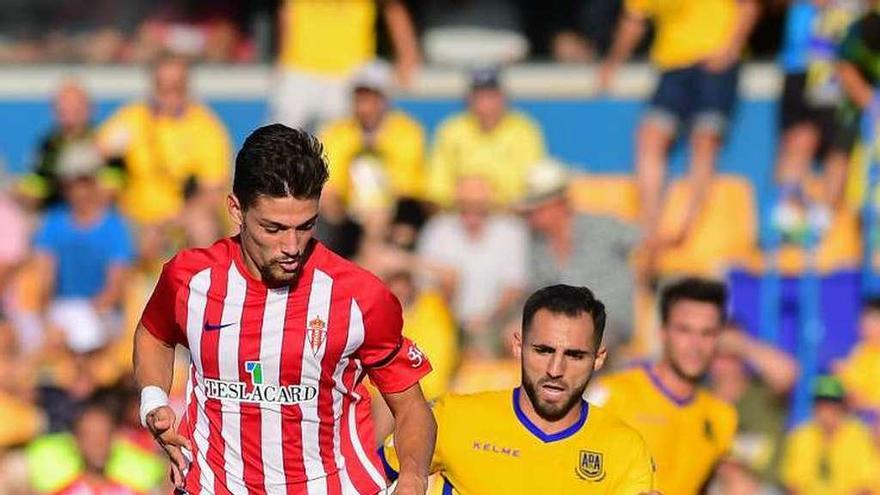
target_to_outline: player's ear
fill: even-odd
[[[238,199],[234,194],[230,193],[227,197],[227,208],[230,215],[236,225],[242,225],[244,222],[244,213],[241,207],[240,201]]]
[[[513,354],[516,359],[520,359],[522,355],[522,336],[521,331],[514,331],[512,337],[512,348]]]
[[[598,351],[597,350],[596,358],[593,365],[593,370],[596,371],[600,370],[603,366],[607,356],[607,349],[605,345],[601,345]]]

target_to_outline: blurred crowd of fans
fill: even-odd
[[[653,293],[662,280],[688,273],[720,278],[733,264],[794,274],[810,264],[823,272],[862,263],[859,213],[871,168],[872,144],[835,141],[844,165],[827,164],[826,178],[815,179],[810,169],[825,131],[808,117],[780,125],[779,199],[772,215],[781,239],[768,254],[758,243],[759,220],[752,185],[743,178],[713,174],[712,157],[697,188],[693,174],[653,190],[651,175],[666,158],[637,167],[634,177],[577,174],[549,155],[539,123],[510,106],[502,71],[490,67],[471,72],[465,111],[448,117],[431,137],[416,119],[393,106],[393,89],[410,81],[429,52],[440,59],[456,51],[454,43],[471,35],[510,48],[509,33],[523,33],[532,50],[566,61],[585,61],[607,52],[614,63],[615,25],[622,8],[619,1],[444,1],[396,2],[293,0],[285,2],[106,2],[48,1],[2,2],[0,61],[151,62],[151,94],[122,107],[104,122],[94,122],[89,92],[74,79],[58,87],[54,100],[55,120],[36,149],[32,172],[4,185],[0,193],[0,493],[169,493],[164,464],[137,420],[137,395],[131,380],[131,336],[162,263],[181,248],[203,246],[236,231],[224,211],[234,152],[224,124],[189,91],[189,62],[256,61],[275,45],[280,76],[270,96],[274,120],[318,132],[331,168],[316,235],[334,250],[364,265],[385,280],[405,308],[405,333],[429,355],[435,370],[422,384],[429,399],[450,390],[464,392],[516,385],[520,375],[509,351],[524,294],[553,282],[588,284],[610,309],[606,337],[615,367],[649,356],[656,350]],[[772,493],[782,485],[799,493],[869,493],[880,484],[880,387],[880,301],[866,300],[859,319],[859,342],[813,388],[815,419],[789,431],[786,412],[801,366],[791,355],[748,334],[734,322],[726,329],[709,381],[715,392],[738,407],[741,427],[734,451],[717,472],[711,493]],[[860,114],[870,107],[880,74],[880,22],[871,2],[790,1],[789,22],[807,6],[816,20],[845,4],[859,4],[831,30],[832,55],[784,67],[794,75],[827,68],[845,81],[836,99],[824,100],[820,109]],[[657,17],[658,41],[670,14],[648,0],[628,0],[621,25]],[[381,44],[377,26],[386,31],[393,64],[374,61]],[[173,397],[182,401],[184,368],[177,371]],[[738,63],[736,55],[716,59],[721,72]],[[707,127],[720,148],[722,130],[712,121]],[[766,19],[784,6],[763,4]],[[861,193],[846,199],[845,182]],[[389,421],[377,404],[376,421]],[[654,193],[657,204],[639,199]],[[648,150],[660,156],[665,146]]]

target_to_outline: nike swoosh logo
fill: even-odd
[[[235,323],[219,324],[214,324],[206,323],[204,326],[204,330],[208,331],[212,331],[219,330],[223,328],[228,327],[234,324]]]

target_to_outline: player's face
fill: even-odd
[[[228,207],[233,219],[240,225],[242,247],[244,252],[244,257],[249,266],[258,271],[263,281],[268,285],[284,285],[294,281],[307,254],[307,248],[312,237],[317,219],[319,199],[300,200],[293,197],[278,198],[259,196],[246,210],[242,210],[237,198],[231,194],[228,199]]]
[[[576,411],[584,391],[593,373],[603,365],[606,353],[604,347],[595,345],[593,335],[594,328],[592,317],[585,313],[575,317],[554,313],[542,308],[535,313],[530,327],[523,337],[515,336],[517,353],[521,353],[522,369],[522,385],[535,411],[546,421],[557,421]]]
[[[664,357],[678,374],[689,381],[698,381],[705,375],[717,351],[719,335],[722,329],[722,319],[717,307],[710,303],[688,300],[682,300],[675,303],[670,309],[667,323],[661,333],[664,350]]]

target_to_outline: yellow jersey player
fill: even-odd
[[[606,357],[605,347],[601,343],[605,320],[605,309],[588,288],[557,285],[537,290],[525,303],[522,322],[522,334],[516,336],[515,351],[522,364],[522,384],[516,389],[467,395],[445,395],[435,403],[433,411],[438,424],[438,436],[431,470],[442,475],[442,488],[436,488],[444,494],[609,494],[632,495],[650,492],[653,487],[653,466],[646,444],[635,430],[602,409],[584,402],[582,395],[593,373],[601,367]],[[381,451],[388,476],[393,479],[397,464],[392,440],[388,440]]]
[[[662,494],[685,495],[698,493],[711,475],[716,464],[731,447],[737,426],[736,410],[699,386],[717,350],[718,338],[725,322],[726,290],[722,283],[694,278],[687,278],[671,284],[662,291],[660,296],[662,356],[658,362],[636,367],[603,377],[592,387],[587,396],[591,403],[602,405],[639,431],[647,443],[656,465],[657,488]]]

